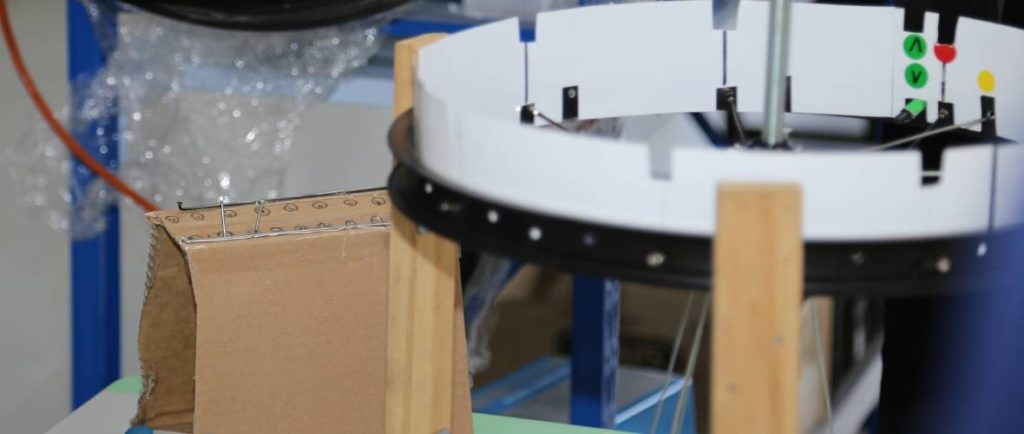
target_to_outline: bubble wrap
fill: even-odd
[[[113,3],[86,1],[108,57],[108,65],[94,77],[73,83],[77,97],[72,110],[71,131],[78,137],[93,136],[99,153],[119,152],[121,167],[113,167],[127,183],[161,207],[173,207],[179,200],[190,206],[213,205],[221,198],[245,200],[277,197],[303,112],[312,103],[326,98],[335,88],[342,74],[366,63],[381,44],[379,31],[388,18],[380,16],[336,26],[301,31],[260,33],[221,30],[178,22]],[[78,239],[87,238],[104,229],[103,211],[119,196],[100,180],[82,189],[70,189],[65,181],[73,169],[64,146],[40,121],[18,145],[6,149],[2,158],[13,183],[19,188],[24,202],[56,229],[68,230]],[[76,224],[70,229],[72,214]]]

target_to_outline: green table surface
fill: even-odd
[[[474,429],[477,434],[520,434],[524,433],[539,434],[589,434],[612,433],[615,431],[602,430],[519,419],[481,414],[473,414]],[[110,385],[106,391],[116,393],[140,394],[142,389],[141,377],[135,376],[122,379]]]

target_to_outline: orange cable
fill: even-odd
[[[5,0],[0,0],[0,24],[11,61],[26,91],[40,114],[48,125],[69,150],[79,161],[111,186],[129,198],[144,211],[149,212],[155,211],[159,208],[125,183],[115,174],[111,172],[89,154],[60,123],[53,114],[51,109],[39,91],[26,66],[14,35],[8,14]]]

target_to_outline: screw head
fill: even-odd
[[[652,252],[647,255],[646,261],[647,265],[652,268],[658,268],[665,264],[666,257],[663,253],[659,252]]]
[[[938,272],[942,274],[946,274],[950,272],[952,268],[952,261],[948,257],[944,256],[938,259],[935,264],[935,267]]]
[[[542,238],[543,234],[542,230],[538,227],[534,226],[529,229],[528,234],[529,239],[533,241],[538,241]]]

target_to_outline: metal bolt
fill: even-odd
[[[582,239],[584,245],[588,247],[592,247],[596,245],[597,244],[597,240],[595,235],[591,233],[585,233]]]
[[[942,274],[946,274],[950,272],[952,268],[952,261],[947,257],[943,256],[936,261],[935,266],[936,270]]]
[[[577,94],[577,93],[576,89],[569,89],[567,93],[567,94],[570,99],[575,98],[576,98]]]
[[[427,182],[424,186],[424,191],[428,194],[432,194],[434,190],[432,183]]]
[[[494,210],[489,210],[487,213],[487,218],[488,222],[492,224],[496,224],[500,220],[500,216],[498,212]]]
[[[543,234],[541,229],[538,227],[534,226],[529,229],[528,235],[530,240],[535,241],[539,241],[542,237]]]
[[[850,256],[851,261],[854,265],[859,266],[863,265],[866,259],[864,252],[860,251],[859,251]]]
[[[647,265],[652,268],[658,268],[665,264],[666,258],[664,254],[660,252],[652,252],[647,255],[646,261]]]
[[[982,242],[978,247],[977,252],[977,256],[979,257],[983,257],[987,255],[988,249],[987,243]]]

